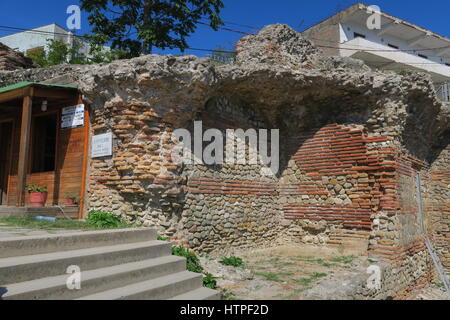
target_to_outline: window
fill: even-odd
[[[56,149],[57,117],[55,113],[50,115],[34,117],[32,137],[31,173],[37,173],[55,171]]]
[[[399,49],[399,47],[395,45],[391,44],[388,44],[388,46],[394,49]]]
[[[355,32],[354,34],[354,38],[359,38],[357,37],[361,38],[364,38],[365,40],[366,36],[365,35],[358,33]]]
[[[428,56],[422,54],[418,54],[419,57],[426,59],[428,59]]]

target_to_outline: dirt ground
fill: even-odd
[[[244,268],[252,270],[255,279],[235,281],[219,280],[218,285],[225,290],[226,298],[242,300],[296,300],[304,298],[304,292],[326,279],[340,277],[343,281],[354,271],[359,270],[368,263],[367,258],[357,252],[353,252],[343,248],[332,248],[301,245],[303,246],[287,246],[272,248],[243,251],[238,254],[244,260]]]

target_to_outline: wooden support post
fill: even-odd
[[[25,206],[25,191],[27,175],[28,171],[29,159],[29,154],[31,139],[31,129],[32,107],[32,89],[28,93],[23,99],[22,115],[21,122],[19,155],[18,164],[18,169],[17,206]]]
[[[79,206],[78,219],[83,219],[84,206],[86,202],[85,200],[87,183],[88,180],[87,175],[88,174],[87,170],[89,158],[89,153],[88,155],[89,150],[90,132],[90,117],[88,109],[88,105],[86,105],[85,108],[84,126],[85,124],[84,133],[84,143],[83,160],[82,175],[82,179],[80,197]],[[80,95],[78,102],[82,105],[83,101]]]

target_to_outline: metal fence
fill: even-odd
[[[446,83],[438,85],[437,90],[437,94],[440,99],[447,102],[450,102],[450,83]]]

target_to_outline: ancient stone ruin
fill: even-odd
[[[357,296],[366,298],[407,297],[411,289],[429,283],[434,276],[434,266],[424,244],[424,231],[429,235],[446,269],[450,274],[450,157],[449,136],[450,106],[437,99],[430,77],[424,74],[403,75],[372,70],[357,60],[333,57],[324,59],[310,42],[284,24],[265,27],[258,35],[245,36],[238,44],[237,63],[218,66],[195,56],[167,56],[153,55],[86,68],[65,66],[38,72],[31,70],[13,73],[0,73],[0,85],[6,85],[18,80],[47,80],[46,75],[65,75],[73,78],[91,109],[92,135],[112,131],[114,138],[114,156],[90,160],[86,207],[108,211],[123,216],[127,221],[158,228],[161,235],[198,252],[211,253],[284,243],[348,246],[360,248],[383,268],[383,290],[374,292],[362,288]],[[280,167],[276,175],[261,175],[262,164],[191,165],[175,163],[170,155],[176,144],[171,138],[174,129],[184,128],[194,134],[194,121],[201,121],[205,129],[280,129]]]
[[[27,69],[32,68],[36,66],[30,58],[26,57],[21,53],[13,50],[0,42],[0,70],[10,70],[8,71],[19,69]]]

